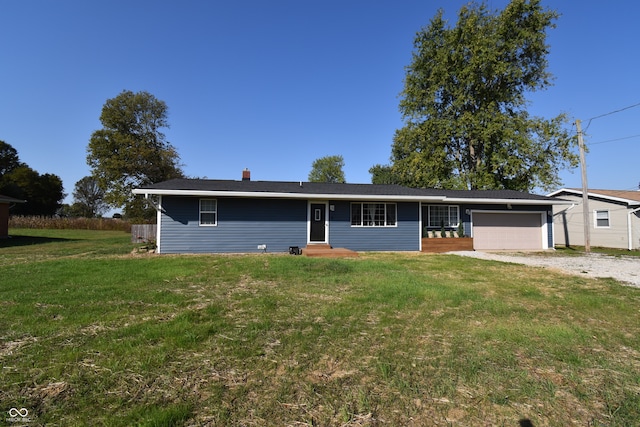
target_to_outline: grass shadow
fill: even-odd
[[[36,245],[59,242],[67,242],[76,240],[78,239],[72,239],[53,237],[25,236],[21,235],[14,235],[7,238],[0,239],[0,248],[18,247],[25,246]]]

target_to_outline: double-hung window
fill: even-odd
[[[595,213],[595,228],[606,228],[610,227],[610,223],[609,212],[608,210],[596,210]]]
[[[397,210],[396,203],[351,203],[351,226],[374,227],[383,227],[396,226]]]
[[[199,216],[199,224],[202,226],[217,226],[217,199],[200,199]]]
[[[459,222],[459,207],[451,205],[428,205],[428,228],[439,228],[444,226],[446,228],[454,228],[458,226]]]

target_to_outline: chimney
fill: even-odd
[[[242,173],[242,181],[250,181],[251,179],[250,175],[250,170],[247,168],[245,168]]]

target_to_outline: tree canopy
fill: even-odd
[[[74,202],[71,208],[71,213],[75,216],[85,217],[87,218],[100,217],[108,210],[108,206],[104,201],[104,191],[98,184],[97,180],[91,176],[86,176],[76,182],[73,194]]]
[[[20,166],[22,166],[16,149],[9,144],[4,141],[0,140],[0,177]]]
[[[176,150],[167,140],[161,129],[169,127],[167,119],[167,105],[148,92],[135,93],[125,90],[114,98],[106,100],[100,118],[103,128],[92,133],[88,147],[87,161],[98,184],[105,192],[104,201],[112,206],[125,208],[125,214],[140,212],[140,201],[135,199],[131,193],[133,188],[183,176],[178,154]]]
[[[448,27],[441,9],[427,26],[417,33],[411,62],[406,68],[406,75],[399,108],[405,123],[394,135],[390,166],[375,165],[370,171],[374,180],[383,179],[410,186],[461,189],[512,189],[530,192],[533,188],[551,189],[560,183],[559,170],[577,165],[576,140],[566,129],[567,118],[563,113],[551,119],[532,116],[528,113],[526,95],[550,86],[551,75],[547,70],[547,57],[546,31],[554,26],[557,13],[542,8],[539,0],[513,0],[501,11],[489,11],[485,3],[471,3],[460,8],[456,27]]]
[[[371,180],[372,184],[398,184],[399,180],[395,177],[393,169],[391,165],[384,165],[376,164],[369,169],[369,172],[372,176]]]
[[[0,141],[0,194],[27,201],[27,203],[15,205],[10,213],[22,215],[34,215],[51,216],[55,214],[65,196],[61,178],[54,174],[46,173],[41,175],[20,160],[16,149],[4,141]]]
[[[326,156],[315,160],[312,164],[312,169],[309,174],[308,179],[311,182],[345,183],[345,176],[343,171],[344,163],[344,158],[340,155],[335,155],[331,156]]]

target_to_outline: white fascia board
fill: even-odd
[[[261,198],[294,199],[342,200],[384,201],[442,201],[446,198],[442,196],[413,196],[391,195],[370,195],[348,194],[321,194],[299,193],[252,192],[217,191],[195,190],[134,189],[132,194],[143,195],[162,195],[185,196],[210,197],[228,197]]]
[[[630,199],[615,197],[616,196],[605,195],[600,193],[588,192],[588,197],[597,198],[613,201],[624,203],[630,206],[640,205],[640,202]],[[582,196],[582,190],[562,189],[549,194],[548,197],[552,197],[563,192],[570,193],[577,196]]]
[[[500,204],[523,205],[570,205],[574,202],[559,200],[550,201],[542,200],[520,199],[495,199],[487,198],[489,199],[471,198],[445,198],[444,202],[450,203],[469,204]]]
[[[596,198],[595,197],[612,201],[624,203],[628,206],[631,206],[640,204],[640,202],[634,200],[616,197],[612,196],[604,195],[597,193],[590,193],[589,191],[588,196]]]
[[[548,197],[553,197],[563,193],[569,193],[579,195],[581,195],[581,191],[579,191],[571,189],[566,188],[562,188],[562,189],[557,190],[546,195]]]

